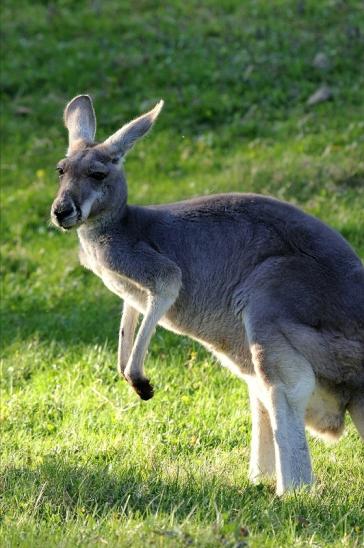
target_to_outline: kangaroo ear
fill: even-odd
[[[126,155],[127,152],[131,149],[135,142],[146,134],[152,126],[159,114],[165,101],[161,100],[157,104],[151,111],[133,120],[124,126],[104,141],[103,145],[107,148],[109,153],[113,159],[117,160]]]
[[[87,95],[79,95],[72,99],[67,105],[64,112],[64,122],[69,134],[69,146],[68,153],[70,153],[75,146],[76,142],[82,141],[93,142],[96,130],[96,118],[91,98]]]

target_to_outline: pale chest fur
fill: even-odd
[[[108,268],[99,261],[97,249],[96,245],[79,235],[80,243],[80,252],[79,256],[81,264],[90,270],[101,279],[106,287],[112,292],[122,299],[126,301],[141,313],[144,314],[146,310],[148,294],[142,287],[131,280]]]

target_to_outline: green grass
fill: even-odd
[[[67,141],[60,117],[65,102],[82,91],[94,96],[101,139],[163,96],[167,104],[153,133],[131,153],[127,161],[131,203],[161,202],[221,191],[252,191],[266,193],[294,202],[338,229],[364,257],[364,74],[362,69],[364,40],[364,7],[360,0],[254,1],[223,0],[166,2],[139,0],[33,2],[4,0],[2,14],[3,42],[9,51],[2,63],[2,312],[1,533],[3,546],[230,546],[360,546],[364,541],[364,447],[350,422],[339,445],[328,447],[310,438],[316,481],[314,489],[276,498],[273,482],[254,487],[247,482],[250,424],[246,387],[218,365],[197,344],[159,329],[153,339],[146,366],[157,392],[153,401],[143,402],[116,376],[115,365],[120,304],[93,275],[78,266],[76,234],[60,234],[48,225],[50,205],[57,189],[54,165],[63,156]],[[333,100],[308,108],[307,98],[324,82],[333,89]],[[314,69],[311,61],[319,50],[329,55],[329,70]]]

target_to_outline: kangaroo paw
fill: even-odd
[[[138,379],[140,380],[135,380],[132,382],[132,386],[136,392],[142,400],[148,400],[152,398],[154,394],[154,390],[152,385],[148,379]]]

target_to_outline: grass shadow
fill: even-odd
[[[126,518],[131,515],[138,515],[145,519],[149,516],[161,514],[172,515],[180,522],[197,512],[200,520],[210,523],[216,518],[216,509],[233,517],[236,509],[254,500],[265,499],[272,494],[271,488],[261,485],[247,485],[242,488],[223,484],[220,477],[198,478],[183,474],[183,479],[179,473],[167,479],[158,468],[154,469],[147,465],[137,469],[127,466],[115,474],[110,471],[110,463],[106,465],[74,465],[53,456],[48,456],[43,464],[34,469],[25,467],[21,468],[11,467],[6,470],[5,489],[8,497],[16,498],[21,491],[23,500],[38,500],[36,512],[39,519],[44,514],[56,514],[63,518],[77,515],[77,508],[81,508],[84,513],[100,518],[112,511]]]
[[[24,301],[17,307],[10,302],[8,308],[3,311],[2,333],[1,344],[4,349],[17,340],[23,340],[35,337],[39,340],[45,342],[53,341],[70,345],[83,343],[90,344],[102,343],[110,337],[116,341],[122,306],[122,302],[115,297],[109,296],[106,292],[102,299],[93,298],[89,290],[82,301],[78,296],[63,294],[58,300],[52,299],[52,304],[44,303],[44,299],[35,297]]]
[[[21,500],[23,507],[29,507],[29,515],[39,521],[51,519],[61,522],[76,522],[90,518],[101,523],[109,519],[117,519],[126,526],[133,519],[144,522],[156,533],[152,526],[168,522],[168,529],[178,530],[186,524],[198,523],[199,527],[207,528],[223,542],[223,532],[230,531],[244,523],[254,536],[270,530],[273,537],[284,534],[288,524],[302,540],[312,538],[313,533],[317,542],[329,543],[334,541],[342,524],[338,522],[338,512],[345,517],[345,528],[349,530],[357,527],[356,512],[339,501],[334,501],[330,493],[313,494],[305,492],[280,499],[274,495],[273,485],[253,485],[244,481],[241,487],[213,473],[208,475],[183,470],[168,476],[160,467],[153,468],[148,462],[138,467],[126,466],[113,473],[110,463],[80,465],[72,464],[58,456],[48,455],[43,464],[34,469],[25,467],[8,467],[3,484],[4,499],[11,501]],[[328,521],[332,522],[332,527],[328,527]],[[159,534],[165,534],[162,529]]]

